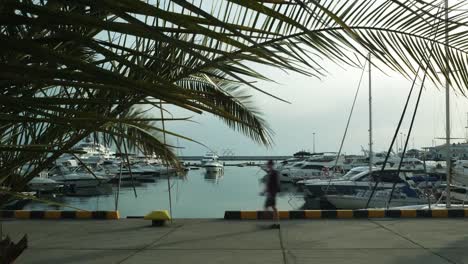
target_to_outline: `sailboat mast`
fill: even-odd
[[[447,168],[446,175],[447,179],[446,198],[446,206],[447,208],[451,207],[451,197],[450,193],[451,175],[451,159],[450,124],[450,97],[449,88],[450,90],[449,75],[450,71],[449,66],[449,60],[448,56],[449,50],[448,46],[449,42],[448,23],[448,0],[445,0],[445,45],[445,53],[446,75],[446,97],[446,149],[447,153],[446,158],[446,170]]]
[[[373,146],[372,133],[372,98],[371,79],[371,54],[370,51],[368,56],[369,66],[369,173],[370,177],[372,175],[373,155],[372,144]]]

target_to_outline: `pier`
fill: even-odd
[[[468,263],[468,236],[464,230],[468,230],[468,221],[461,219],[404,219],[382,218],[384,219],[312,220],[286,220],[281,222],[281,229],[266,229],[271,221],[228,221],[217,219],[178,219],[164,227],[151,227],[149,222],[141,219],[101,220],[21,220],[3,221],[3,235],[8,234],[16,242],[23,234],[28,234],[29,247],[19,258],[16,263],[179,263],[223,263],[227,264],[248,263],[267,263],[272,264],[295,263],[299,264],[312,263],[329,264],[340,263],[423,263],[427,264]]]

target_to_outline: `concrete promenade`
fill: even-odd
[[[138,219],[124,219],[115,221],[97,220],[20,220],[2,221],[4,234],[9,234],[16,242],[22,234],[28,233],[29,247],[15,263],[183,263],[201,263],[205,264],[218,263],[234,264],[257,263],[318,263],[322,264],[331,263],[422,263],[427,264],[438,263],[468,263],[468,221],[464,219],[417,219],[339,220],[286,220],[281,222],[281,230],[266,229],[267,221],[236,221],[195,219],[191,220],[175,220],[173,224],[162,228],[150,227],[150,221]]]

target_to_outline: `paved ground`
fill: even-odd
[[[205,264],[218,263],[267,263],[271,264],[282,263],[360,263],[422,263],[427,264],[438,263],[468,263],[468,221],[461,219],[416,219],[348,220],[292,220],[282,222],[281,231],[264,229],[268,222],[250,221],[198,220],[177,220],[171,225],[160,228],[149,227],[148,221],[136,219],[113,221],[77,221],[29,220],[3,221],[3,232],[10,235],[16,241],[22,234],[27,233],[29,237],[29,247],[16,263],[180,263],[201,263]]]

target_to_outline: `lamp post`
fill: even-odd
[[[313,132],[313,152],[314,154],[316,150],[315,145],[315,134],[317,133]]]

